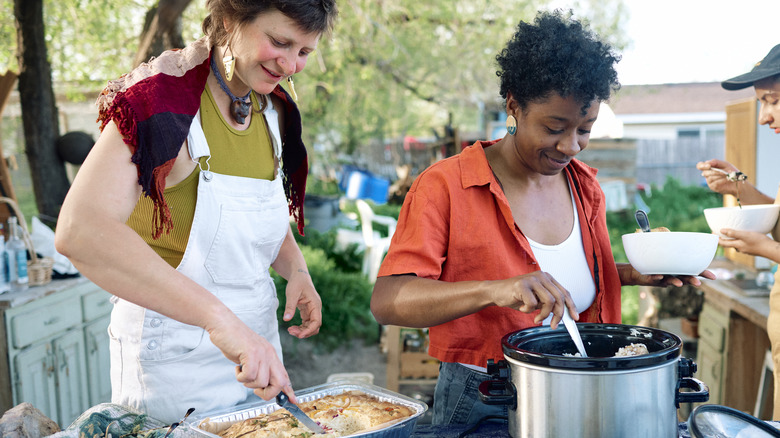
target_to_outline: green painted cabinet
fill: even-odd
[[[109,323],[109,317],[105,316],[85,326],[84,331],[86,343],[86,351],[89,389],[89,402],[91,406],[111,400],[110,373],[109,335],[108,337],[107,327]]]
[[[110,401],[108,326],[111,307],[109,294],[84,278],[66,283],[40,286],[46,290],[31,290],[27,292],[39,295],[20,304],[7,300],[4,312],[5,346],[8,356],[8,363],[0,366],[0,401],[12,404],[1,408],[7,409],[22,402],[29,402],[64,428],[91,406]],[[6,298],[10,300],[14,294],[9,294]]]

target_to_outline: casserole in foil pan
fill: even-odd
[[[368,383],[349,381],[337,381],[296,391],[296,396],[300,402],[312,401],[330,395],[338,395],[348,391],[361,391],[382,401],[394,403],[405,406],[414,411],[412,415],[398,422],[392,422],[380,429],[374,429],[349,435],[350,438],[364,437],[377,438],[405,438],[410,436],[419,418],[427,411],[428,407],[425,403],[412,398]],[[219,438],[215,433],[219,433],[234,424],[259,415],[268,414],[282,408],[273,400],[250,404],[240,405],[227,410],[212,412],[193,417],[188,423],[192,430],[206,437]]]

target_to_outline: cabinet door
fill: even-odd
[[[55,372],[55,357],[52,344],[47,342],[30,347],[18,353],[13,360],[15,368],[14,388],[15,386],[14,404],[29,402],[45,415],[61,425],[57,410],[57,395]]]
[[[697,360],[699,377],[698,378],[707,384],[709,388],[709,398],[708,403],[713,404],[718,404],[722,403],[721,395],[723,386],[723,358],[721,353],[706,343],[699,342],[698,350],[698,356]]]
[[[58,388],[58,397],[60,405],[60,424],[62,428],[66,427],[89,407],[86,364],[83,331],[79,330],[72,330],[52,342],[56,356],[56,372]]]
[[[110,317],[106,316],[84,327],[86,345],[88,378],[89,386],[89,401],[91,406],[111,401],[110,368],[109,339],[107,328],[109,324]]]

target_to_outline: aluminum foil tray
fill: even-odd
[[[318,399],[328,395],[337,395],[349,391],[361,391],[382,401],[391,402],[409,407],[415,412],[409,417],[397,423],[393,423],[386,428],[347,435],[351,438],[363,437],[380,438],[406,438],[410,436],[419,418],[427,411],[428,407],[425,403],[412,398],[371,384],[348,381],[337,381],[296,391],[296,396],[300,402],[306,402]],[[188,422],[194,431],[204,436],[220,438],[218,436],[198,427],[205,421],[226,428],[235,423],[260,415],[271,413],[282,408],[274,401],[269,401],[237,406],[229,410],[206,413],[193,417]]]

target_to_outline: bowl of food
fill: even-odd
[[[718,236],[714,234],[693,232],[638,232],[622,235],[622,241],[626,255],[631,265],[639,272],[644,275],[662,274],[667,275],[698,275],[708,267],[714,258],[718,245]]]
[[[742,231],[748,231],[759,232],[765,234],[770,232],[777,222],[780,211],[780,205],[776,204],[758,204],[754,205],[748,205],[729,207],[708,208],[703,210],[704,215],[707,222],[713,233],[720,234],[720,229],[727,228]]]

